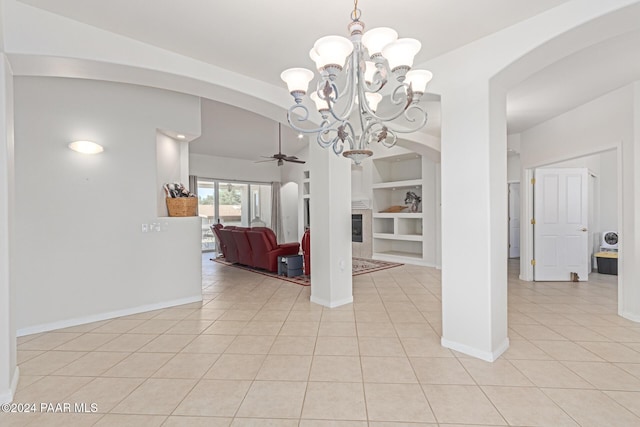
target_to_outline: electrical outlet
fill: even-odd
[[[149,230],[149,224],[143,223],[141,226],[141,232],[143,233],[147,233]]]

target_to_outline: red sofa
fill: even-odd
[[[274,272],[278,271],[277,261],[278,256],[291,255],[299,254],[300,244],[296,242],[292,243],[278,244],[275,234],[270,228],[264,227],[257,227],[251,228],[230,226],[228,227],[220,227],[212,226],[212,230],[220,240],[223,255],[226,261],[233,263],[237,263]]]

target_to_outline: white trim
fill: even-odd
[[[490,362],[494,362],[496,360],[508,349],[509,345],[509,340],[508,336],[493,352],[482,351],[464,344],[462,344],[447,340],[443,337],[441,340],[441,345],[445,347],[468,355],[476,358]]]
[[[10,387],[10,389],[0,394],[0,404],[3,404],[12,402],[15,396],[20,375],[19,367],[15,367],[14,373]]]
[[[113,311],[87,316],[27,327],[18,330],[16,334],[17,337],[55,330],[100,321],[161,309],[202,301],[202,295],[187,297],[158,303],[139,306],[126,309]]]
[[[351,303],[353,303],[353,296],[351,296],[342,300],[339,300],[334,302],[326,301],[326,300],[315,297],[313,295],[310,297],[310,301],[317,304],[330,308],[334,308]]]
[[[632,321],[640,323],[640,315],[627,312],[622,312],[620,315],[624,318]]]

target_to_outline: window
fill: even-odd
[[[212,251],[216,250],[215,236],[210,229],[211,225],[215,224],[219,221],[226,226],[234,226],[253,227],[262,226],[271,227],[271,184],[244,182],[198,178],[199,215],[202,219],[202,251]]]

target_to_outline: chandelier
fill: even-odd
[[[394,29],[383,27],[372,29],[363,34],[365,25],[360,19],[361,13],[355,0],[349,26],[350,38],[332,35],[317,39],[309,55],[316,65],[319,75],[316,90],[309,95],[321,117],[320,125],[312,129],[302,128],[295,123],[309,121],[309,108],[302,103],[314,73],[306,68],[293,68],[285,70],[281,75],[295,101],[288,111],[287,118],[292,128],[302,133],[317,133],[317,143],[324,148],[332,147],[334,153],[351,159],[356,165],[374,153],[366,148],[371,143],[377,142],[389,148],[397,144],[397,133],[412,133],[426,125],[427,113],[419,102],[433,74],[428,70],[412,70],[413,61],[422,44],[416,39],[400,38]],[[385,109],[377,115],[379,105]],[[385,103],[380,104],[383,98],[388,98]],[[356,127],[359,131],[356,137]]]

